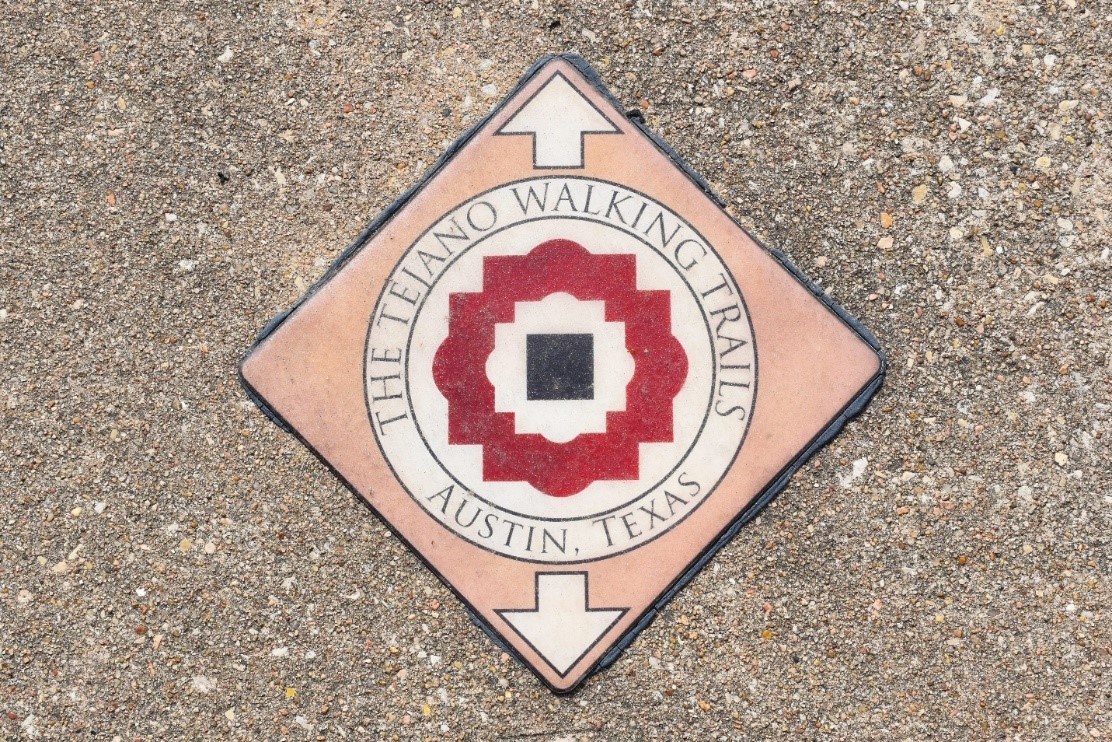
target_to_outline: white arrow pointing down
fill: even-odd
[[[629,609],[625,608],[592,609],[588,607],[588,585],[586,572],[556,572],[552,573],[536,573],[536,608],[529,610],[517,610],[503,609],[495,611],[562,677],[584,657],[590,650]]]
[[[620,133],[619,129],[561,74],[557,73],[551,78],[515,113],[503,125],[496,134],[508,135],[531,134],[533,138],[533,168],[584,168],[584,135],[589,134],[607,134]]]

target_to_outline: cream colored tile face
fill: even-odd
[[[850,320],[817,297],[733,222],[678,165],[587,80],[583,60],[559,56],[534,69],[485,123],[345,261],[340,269],[261,339],[241,366],[244,383],[334,469],[546,684],[561,693],[579,684],[732,524],[775,494],[778,478],[815,441],[831,434],[865,403],[883,375],[879,353]]]

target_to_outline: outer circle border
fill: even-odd
[[[712,243],[693,225],[686,219],[680,217],[708,248],[727,271],[737,290],[738,299],[742,306],[752,341],[754,358],[752,403],[737,447],[718,479],[712,484],[698,504],[685,513],[669,528],[634,545],[593,558],[553,561],[527,558],[511,555],[488,547],[466,538],[430,514],[430,519],[452,535],[475,547],[499,557],[526,563],[555,566],[583,564],[607,560],[628,552],[644,547],[678,527],[708,499],[712,496],[728,473],[733,469],[750,429],[759,394],[759,350],[756,335],[747,303],[730,266],[722,257]],[[362,387],[366,412],[375,442],[383,459],[395,480],[427,515],[428,512],[400,476],[384,450],[374,423],[366,384],[367,360],[371,334],[374,326],[374,317],[378,314],[385,288],[385,282],[379,291],[369,318],[363,353]],[[530,176],[502,183],[470,196],[443,213],[449,214],[472,200],[506,187],[536,180],[571,180],[590,181],[615,186],[638,196],[677,216],[680,214],[651,196],[629,186],[600,178],[572,175]],[[396,272],[401,261],[413,246],[425,236],[438,222],[443,215],[430,224],[412,240],[387,275],[387,280]],[[425,440],[414,415],[414,423],[420,437]],[[441,466],[450,478],[462,486],[448,470]],[[408,367],[408,350],[412,329],[407,338],[407,357],[406,364]],[[523,516],[538,520],[549,520],[532,516]],[[717,374],[717,358],[714,367],[714,373]],[[711,341],[712,349],[714,345],[712,333]],[[696,441],[701,437],[702,427]],[[433,459],[440,463],[433,453]],[[414,322],[419,311],[414,316]],[[686,460],[686,454],[681,461]]]

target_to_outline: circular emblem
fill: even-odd
[[[751,324],[738,286],[712,245],[670,208],[621,185],[588,178],[538,178],[507,184],[470,199],[441,217],[403,254],[379,296],[368,332],[365,362],[367,411],[380,449],[404,489],[440,524],[480,547],[521,560],[562,563],[600,559],[635,548],[667,532],[706,500],[734,461],[751,419],[757,384],[757,360]]]

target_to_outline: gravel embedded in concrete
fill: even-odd
[[[285,3],[32,3],[0,11],[0,503],[0,738],[81,739],[686,739],[781,738],[1094,739],[1112,736],[1109,540],[1112,499],[1112,267],[1108,7],[1099,1],[860,4],[618,2],[587,9],[571,3],[403,4],[301,0]],[[613,666],[571,698],[554,697],[470,623],[456,600],[296,441],[261,416],[236,383],[235,365],[259,328],[298,297],[372,218],[408,187],[546,51],[576,51],[717,189],[743,224],[791,258],[879,337],[891,363],[887,383],[868,410],[795,477],[780,498],[715,559]]]

